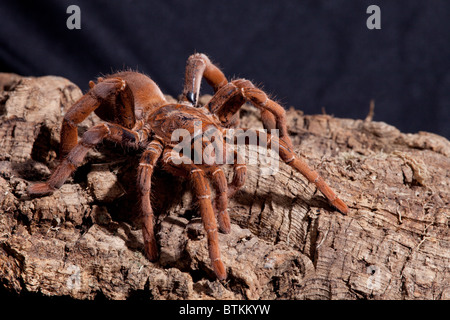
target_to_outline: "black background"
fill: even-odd
[[[186,58],[194,52],[204,52],[219,65],[228,77],[244,77],[260,85],[286,107],[294,106],[308,114],[321,113],[322,107],[330,114],[346,118],[365,118],[368,112],[370,99],[375,99],[375,120],[395,125],[405,132],[430,131],[450,138],[450,1],[441,0],[367,1],[362,0],[258,1],[241,0],[231,1],[147,1],[129,0],[113,1],[50,0],[46,1],[0,1],[0,71],[36,76],[51,74],[66,77],[86,91],[90,80],[102,74],[130,67],[150,75],[160,86],[165,93],[176,96],[181,92]],[[381,30],[370,30],[366,27],[367,7],[373,3],[381,8]],[[65,24],[70,15],[65,11],[73,3],[81,8],[81,30],[69,30]],[[205,94],[213,92],[205,84],[202,89]]]

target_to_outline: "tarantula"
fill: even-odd
[[[142,229],[146,255],[152,262],[158,259],[158,251],[154,233],[154,219],[150,198],[152,173],[156,164],[161,161],[163,169],[175,175],[191,179],[207,238],[212,267],[218,279],[222,280],[226,279],[226,270],[220,257],[218,231],[230,233],[230,220],[227,210],[227,202],[244,184],[246,176],[246,165],[239,161],[233,163],[233,176],[229,184],[217,157],[195,164],[188,155],[180,154],[181,161],[175,161],[174,152],[175,144],[172,136],[176,129],[186,129],[195,145],[196,137],[212,128],[220,134],[215,136],[216,140],[223,140],[226,147],[225,130],[236,125],[238,111],[245,102],[249,102],[259,109],[265,129],[278,129],[279,135],[266,134],[267,147],[275,143],[279,146],[279,157],[287,164],[301,173],[320,190],[333,206],[343,213],[347,213],[348,208],[316,172],[310,169],[305,162],[294,153],[292,143],[288,135],[285,118],[285,110],[249,81],[244,79],[228,81],[220,69],[204,54],[194,54],[187,59],[184,88],[179,103],[169,103],[157,85],[147,76],[137,72],[128,71],[120,72],[97,79],[97,83],[89,82],[90,90],[75,103],[66,113],[62,125],[60,151],[61,161],[46,183],[37,183],[28,187],[28,194],[36,196],[48,195],[60,187],[82,162],[88,151],[105,139],[129,147],[143,151],[139,163],[137,182],[142,214]],[[93,111],[105,122],[94,126],[84,133],[82,139],[78,142],[77,125]],[[213,87],[215,93],[207,105],[199,108],[197,104],[202,77]],[[213,182],[216,194],[212,202],[209,180]],[[203,149],[213,142],[200,140]],[[201,123],[200,130],[194,130],[197,123]],[[239,157],[235,150],[233,156],[235,160]]]

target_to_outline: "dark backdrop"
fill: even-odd
[[[219,64],[228,77],[245,77],[261,85],[286,107],[293,106],[309,114],[320,113],[323,106],[327,113],[346,118],[363,118],[368,114],[370,100],[375,99],[375,120],[395,125],[405,132],[428,131],[450,137],[450,1],[441,0],[367,1],[360,0],[260,1],[239,0],[235,1],[149,1],[127,0],[115,1],[61,0],[42,1],[0,1],[0,71],[37,76],[51,74],[66,77],[86,91],[89,80],[101,74],[129,67],[145,72],[159,84],[165,93],[177,96],[181,91],[186,57],[195,52],[204,52]],[[371,3],[381,7],[381,30],[370,30],[366,28],[367,8]],[[81,10],[81,30],[67,30],[67,6],[77,4]],[[204,84],[203,92],[212,93]]]

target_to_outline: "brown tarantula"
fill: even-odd
[[[196,141],[200,141],[201,150],[205,150],[214,142],[222,142],[225,149],[229,143],[225,138],[225,130],[236,125],[236,115],[243,104],[248,101],[261,111],[261,119],[266,129],[278,129],[278,136],[273,134],[257,135],[266,139],[267,147],[277,143],[280,158],[287,164],[300,172],[321,191],[333,206],[343,213],[347,213],[347,207],[316,172],[310,169],[305,162],[294,153],[292,143],[287,132],[284,109],[248,80],[240,79],[229,82],[217,66],[215,66],[205,54],[194,54],[187,59],[184,89],[179,103],[169,103],[159,88],[148,76],[132,71],[120,72],[98,79],[97,83],[90,81],[90,90],[75,103],[64,116],[61,132],[61,144],[60,155],[62,160],[47,182],[31,185],[28,189],[29,195],[46,195],[59,188],[81,163],[89,150],[105,139],[136,149],[142,150],[138,171],[138,185],[143,223],[143,234],[146,255],[151,262],[157,259],[158,251],[154,233],[154,219],[150,199],[151,179],[154,168],[158,161],[162,162],[164,170],[176,175],[186,177],[192,180],[194,193],[198,202],[202,220],[206,231],[212,267],[218,279],[226,280],[226,270],[220,257],[218,234],[218,228],[225,233],[230,232],[230,221],[227,211],[227,201],[243,186],[246,175],[246,166],[240,161],[234,161],[233,166],[234,171],[232,180],[229,184],[221,167],[223,156],[219,149],[211,158],[197,162],[191,161],[192,157],[182,153],[176,159],[174,150],[177,146],[172,137],[176,130],[183,129],[191,138],[190,147],[194,148]],[[84,133],[81,141],[77,142],[78,133],[77,125],[93,111],[106,123],[96,125]],[[215,94],[206,106],[198,108],[197,103],[202,77],[213,87]],[[202,134],[211,129],[215,130],[215,138],[210,140],[202,138]],[[212,181],[216,191],[216,198],[212,203],[209,179]],[[239,159],[239,154],[234,150],[233,159]]]

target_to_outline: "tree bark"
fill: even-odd
[[[0,74],[0,291],[90,299],[101,295],[111,299],[143,298],[156,299],[450,299],[450,239],[449,235],[450,169],[450,141],[431,133],[406,134],[385,123],[372,121],[370,116],[365,120],[339,119],[329,115],[305,115],[294,109],[287,111],[288,126],[296,150],[324,179],[349,206],[349,215],[343,215],[332,209],[321,194],[300,174],[282,163],[273,174],[267,174],[269,167],[261,162],[257,152],[247,149],[247,159],[258,163],[248,166],[248,178],[244,187],[228,204],[233,227],[230,234],[220,234],[220,247],[229,278],[224,284],[216,280],[210,265],[205,234],[190,192],[190,182],[156,169],[151,198],[157,215],[157,239],[160,251],[159,262],[151,263],[144,256],[135,183],[139,154],[105,142],[89,153],[84,163],[70,179],[53,195],[40,198],[29,198],[25,190],[30,183],[46,180],[56,166],[60,127],[64,113],[83,93],[71,81],[58,77],[26,78],[11,74]],[[241,127],[262,127],[256,109],[246,105],[241,112]],[[80,134],[100,120],[92,114],[79,127]],[[227,176],[231,179],[231,169],[224,166]]]

